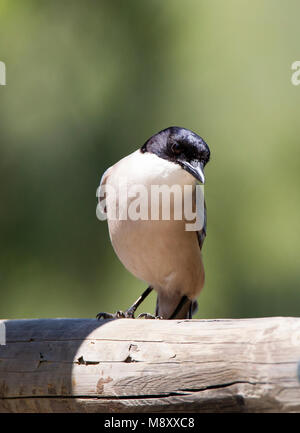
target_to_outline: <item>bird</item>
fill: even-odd
[[[147,284],[147,288],[137,300],[125,311],[119,310],[115,313],[97,313],[97,319],[122,318],[134,318],[135,311],[153,289],[157,294],[155,314],[141,313],[137,318],[182,319],[191,319],[198,307],[197,298],[203,287],[205,275],[202,257],[202,250],[207,228],[207,214],[205,200],[203,202],[203,215],[201,227],[195,231],[185,229],[186,220],[154,218],[141,219],[113,218],[108,215],[114,205],[124,216],[135,197],[128,198],[128,203],[121,193],[112,194],[110,190],[118,191],[118,186],[129,188],[135,185],[141,185],[148,192],[153,185],[179,185],[182,191],[186,186],[190,186],[190,195],[195,206],[195,185],[205,185],[204,169],[210,158],[210,149],[204,139],[194,132],[183,127],[171,126],[153,135],[139,148],[122,159],[105,171],[100,182],[100,188],[107,187],[102,207],[106,212],[110,239],[115,253],[128,271]],[[98,192],[98,206],[104,198],[99,198]]]

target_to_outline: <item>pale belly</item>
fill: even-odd
[[[191,298],[195,298],[199,293],[204,283],[204,273],[200,248],[198,242],[196,232],[185,231],[185,221],[141,220],[136,221],[128,220],[122,221],[116,220],[108,221],[110,235],[112,244],[116,253],[123,264],[130,272],[138,278],[146,282],[158,291],[162,290],[167,291],[175,291],[185,294]]]

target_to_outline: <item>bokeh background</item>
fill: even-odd
[[[206,170],[206,198],[208,209],[208,234],[203,250],[207,283],[199,299],[198,318],[285,315],[300,315],[300,248],[299,227],[300,213],[299,186],[300,88],[291,84],[291,64],[300,58],[299,0],[265,0],[66,0],[0,0],[0,58],[7,66],[7,86],[0,86],[0,294],[0,318],[70,317],[94,317],[98,311],[112,311],[129,306],[146,286],[125,270],[115,255],[109,240],[106,223],[96,220],[96,188],[105,169],[144,143],[153,133],[172,125],[188,127],[201,135],[210,144],[212,159]],[[154,311],[155,298],[153,293],[140,311]]]

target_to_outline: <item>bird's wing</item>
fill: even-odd
[[[173,297],[171,300],[169,297],[165,299],[164,293],[160,293],[157,297],[156,308],[156,316],[161,314],[161,308],[160,308],[163,304],[168,306],[169,311],[173,310],[174,311],[180,301],[180,297]],[[182,319],[191,319],[193,315],[197,312],[198,308],[198,304],[197,300],[189,300],[182,308],[178,314],[173,318]],[[202,250],[202,247],[206,236],[207,218],[207,213],[206,204],[204,200],[204,206],[203,225],[202,229],[196,232],[200,249]],[[203,265],[201,260],[200,266],[204,266]],[[167,316],[163,318],[168,318]]]
[[[103,174],[101,178],[99,186],[100,186],[105,184],[112,169],[112,167],[109,167]]]
[[[207,222],[207,212],[206,203],[204,199],[204,217],[203,226],[201,230],[199,231],[197,231],[197,235],[200,249],[202,250],[203,244],[206,236]],[[197,300],[194,300],[190,302],[192,302],[191,309],[191,316],[197,312],[198,308],[198,304]]]
[[[204,201],[204,220],[202,229],[199,231],[197,231],[197,235],[200,248],[202,251],[202,247],[206,236],[207,220],[207,212],[205,200]]]

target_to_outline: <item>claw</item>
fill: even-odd
[[[126,316],[126,315],[122,310],[118,310],[115,314],[115,318],[125,318]]]
[[[129,318],[134,318],[134,315],[132,311],[128,310],[127,309],[124,313],[122,310],[118,310],[117,312],[113,314],[114,313],[101,312],[96,315],[96,318],[99,320],[104,319],[112,319]]]
[[[147,319],[152,319],[160,320],[164,319],[160,316],[155,316],[149,313],[142,313],[136,318],[138,319],[142,318]]]
[[[97,314],[96,317],[98,320],[105,319],[110,319],[114,318],[114,315],[110,313],[105,312],[101,312]]]

